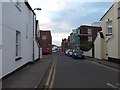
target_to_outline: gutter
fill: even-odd
[[[101,22],[102,20],[111,9],[113,8],[114,4],[109,8],[109,9],[103,16],[100,20]]]

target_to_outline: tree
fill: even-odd
[[[91,48],[94,46],[91,44],[81,44],[80,47],[80,49],[84,51],[88,51],[92,49]]]

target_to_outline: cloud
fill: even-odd
[[[33,8],[38,7],[38,6],[42,8],[42,10],[40,11],[35,11],[40,24],[40,29],[45,30],[51,30],[53,38],[53,43],[60,44],[57,42],[61,42],[62,37],[63,38],[67,38],[70,33],[71,33],[72,29],[77,28],[81,25],[88,25],[96,21],[99,21],[100,19],[104,14],[110,7],[113,3],[109,2],[80,2],[81,0],[49,0],[36,0],[35,2],[31,1],[31,3],[30,3]]]
[[[62,41],[63,37],[66,38],[68,38],[69,34],[70,33],[52,33],[52,35],[53,39],[52,37],[53,44],[56,44],[60,46]]]

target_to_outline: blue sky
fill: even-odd
[[[32,8],[36,8],[39,7],[43,9],[40,11],[35,11],[35,12],[37,16],[38,21],[39,19],[40,29],[43,30],[51,30],[52,36],[53,45],[54,44],[61,45],[61,42],[63,38],[67,38],[68,36],[72,31],[72,29],[78,28],[81,25],[89,25],[100,20],[100,19],[106,12],[111,6],[113,3],[112,1],[106,2],[98,2],[100,1],[94,2],[88,2],[88,0],[85,2],[78,0],[45,0],[38,0],[32,1],[34,0],[28,0],[28,1],[32,7]]]

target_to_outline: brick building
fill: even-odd
[[[91,26],[87,26],[83,25],[78,28],[79,30],[79,35],[78,35],[80,38],[80,43],[90,43],[94,42],[94,41],[96,38],[97,37],[97,33],[103,29],[101,27]]]
[[[74,34],[72,32],[70,35],[70,49],[74,49],[75,46],[74,41]]]
[[[62,39],[61,48],[61,50],[64,52],[67,48],[68,50],[68,41],[65,37],[65,39]]]
[[[42,53],[45,54],[51,54],[52,52],[52,38],[51,33],[48,29],[48,31],[44,31],[40,30],[39,32],[40,36],[40,46],[42,49]]]

